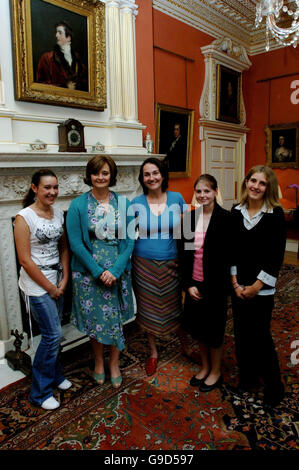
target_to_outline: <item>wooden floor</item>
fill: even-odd
[[[299,259],[297,258],[297,254],[296,252],[292,252],[286,251],[285,254],[284,260],[284,264],[290,264],[299,266]]]

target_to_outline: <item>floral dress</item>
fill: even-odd
[[[79,330],[100,343],[107,345],[114,345],[120,350],[125,348],[122,324],[134,316],[134,312],[130,272],[125,271],[114,286],[110,287],[95,281],[89,272],[84,273],[73,271],[72,275],[73,297],[71,321]],[[117,208],[117,198],[110,192],[110,202],[108,208],[103,207],[89,192],[88,197],[88,227],[90,239],[92,246],[92,257],[106,270],[112,267],[118,256],[119,242],[117,235],[120,228],[120,218]]]

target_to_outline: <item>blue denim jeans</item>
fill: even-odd
[[[31,313],[38,324],[41,332],[41,340],[36,352],[32,368],[32,382],[29,400],[33,405],[40,405],[48,398],[53,395],[53,388],[61,383],[65,378],[62,374],[60,362],[58,360],[59,347],[62,335],[60,318],[62,313],[63,297],[57,301],[51,298],[48,293],[38,297],[29,296]]]

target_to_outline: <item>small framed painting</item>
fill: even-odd
[[[166,154],[165,161],[168,167],[170,177],[178,178],[181,177],[189,177],[191,172],[191,164],[193,132],[194,111],[189,109],[176,107],[157,103],[155,112],[156,116],[156,152],[162,154]]]
[[[234,123],[240,123],[240,110],[241,88],[241,73],[218,64],[217,69],[217,82],[216,119],[222,121]]]
[[[299,121],[294,123],[286,123],[268,126],[265,127],[266,137],[266,159],[267,165],[273,168],[299,168]]]

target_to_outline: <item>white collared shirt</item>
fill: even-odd
[[[243,216],[243,220],[244,226],[247,230],[250,230],[257,225],[265,213],[273,213],[273,208],[267,209],[266,204],[264,204],[260,211],[252,217],[250,218],[246,205],[239,204],[235,209],[240,210]],[[271,286],[272,288],[260,290],[257,295],[274,295],[277,278],[276,278],[261,270],[257,277],[261,281],[268,286]],[[231,275],[237,275],[237,267],[232,265],[231,270]]]
[[[264,214],[265,213],[273,213],[273,208],[267,209],[265,202],[264,204],[259,212],[257,212],[254,216],[250,217],[246,205],[243,205],[239,204],[239,205],[235,207],[235,209],[240,210],[243,216],[243,222],[246,229],[249,230],[253,228],[260,221]]]

